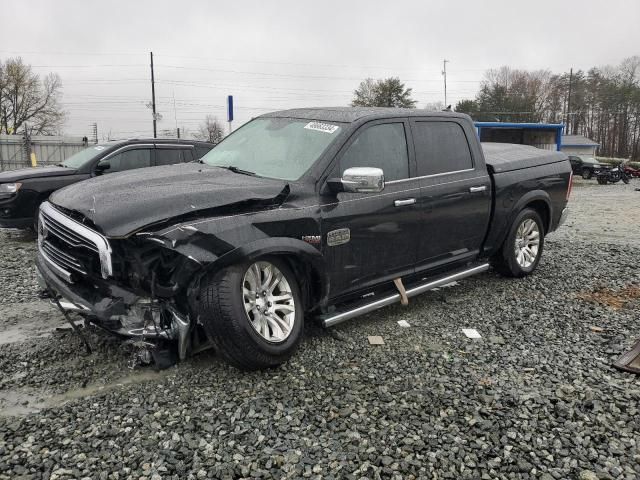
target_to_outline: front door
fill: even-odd
[[[408,121],[397,119],[369,123],[360,128],[339,154],[331,176],[340,177],[348,167],[380,167],[385,173],[385,189],[379,193],[340,193],[331,198],[325,197],[321,209],[322,227],[322,247],[330,272],[330,294],[332,298],[364,289],[382,281],[390,280],[399,275],[413,272],[416,256],[420,219],[420,212],[417,202],[420,192],[419,182],[411,178],[413,171],[412,160],[413,154],[407,143]]]

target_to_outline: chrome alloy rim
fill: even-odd
[[[295,302],[288,282],[280,270],[270,263],[265,261],[259,261],[251,265],[247,270],[243,279],[243,300],[246,313],[252,326],[258,334],[268,342],[277,343],[285,341],[291,333],[295,320]]]
[[[523,268],[529,268],[535,261],[538,255],[540,240],[540,232],[537,223],[531,219],[525,219],[519,226],[516,233],[515,244],[515,253],[518,264]]]

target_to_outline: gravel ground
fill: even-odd
[[[310,325],[298,355],[284,367],[264,372],[240,373],[206,352],[162,373],[127,369],[128,353],[119,342],[91,329],[87,331],[97,352],[87,357],[79,340],[67,330],[51,328],[63,322],[59,314],[34,299],[33,245],[20,235],[0,234],[0,340],[0,416],[0,479],[33,478],[159,479],[164,478],[333,478],[568,479],[636,479],[640,477],[640,383],[637,376],[612,370],[610,363],[640,337],[639,299],[618,302],[615,308],[591,301],[590,292],[607,288],[611,298],[623,287],[640,286],[640,262],[636,246],[640,223],[636,185],[593,186],[577,181],[571,203],[573,215],[567,226],[550,236],[537,274],[521,280],[506,279],[490,272],[411,300],[409,307],[393,306],[326,331]],[[462,334],[461,328],[476,328],[483,337],[473,341]],[[380,347],[367,344],[368,335],[381,335],[386,343]],[[624,219],[604,217],[625,210]],[[409,321],[410,328],[399,328],[397,320]]]

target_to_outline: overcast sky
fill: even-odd
[[[640,54],[640,1],[636,0],[538,0],[527,2],[510,0],[460,1],[332,1],[187,1],[176,2],[144,1],[0,0],[0,60],[19,55],[39,73],[58,72],[64,87],[63,102],[68,115],[64,133],[87,135],[90,123],[97,122],[100,136],[122,137],[151,134],[150,91],[149,51],[154,51],[157,103],[163,117],[159,129],[195,129],[208,112],[226,121],[225,104],[227,94],[234,94],[236,109],[235,127],[266,111],[301,106],[349,105],[353,90],[363,78],[397,76],[413,89],[418,106],[443,100],[442,60],[447,58],[449,104],[475,95],[484,70],[505,65],[529,69],[549,69],[556,72],[618,63],[626,57]]]

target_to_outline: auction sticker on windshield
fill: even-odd
[[[310,122],[303,128],[307,129],[325,132],[326,133],[332,134],[339,129],[339,126],[318,122]]]

